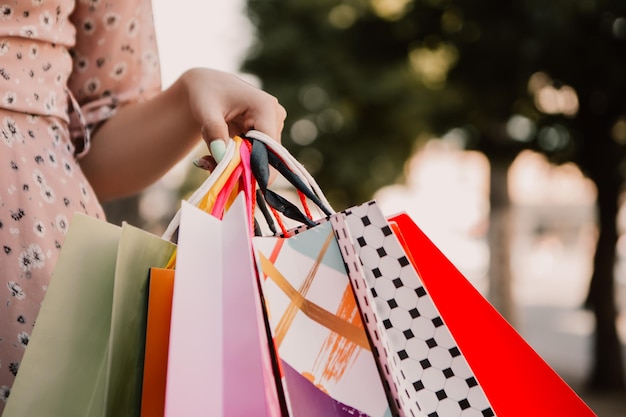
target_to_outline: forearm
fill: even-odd
[[[187,88],[181,79],[149,101],[124,106],[93,135],[91,151],[81,160],[82,169],[102,202],[138,192],[162,177],[173,165],[191,151],[200,138],[201,125],[194,118],[190,110]]]
[[[286,114],[285,110],[274,97],[230,74],[219,71],[199,68],[188,71],[168,89],[149,101],[142,103],[129,105],[121,109],[97,131],[92,140],[92,149],[81,161],[81,166],[99,198],[104,201],[137,192],[154,182],[170,169],[174,164],[189,152],[202,136],[207,143],[243,134],[252,129],[260,130],[279,140]]]

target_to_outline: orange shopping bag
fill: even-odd
[[[164,413],[169,336],[173,289],[174,285],[174,269],[151,268],[149,282],[146,339],[141,408],[141,417],[162,417]]]

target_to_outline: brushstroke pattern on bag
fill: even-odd
[[[347,415],[367,415],[373,417],[390,416],[389,406],[349,280],[331,224],[326,223],[289,238],[253,238],[262,279],[263,290],[274,340],[279,356],[284,363],[283,374],[287,399],[293,416],[318,415],[342,416]],[[317,389],[316,400],[306,406],[302,396],[312,395],[311,386]],[[316,410],[310,409],[310,404],[315,404],[325,410],[334,409],[333,414],[315,414]]]

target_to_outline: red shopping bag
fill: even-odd
[[[535,352],[515,330],[454,266],[405,213],[389,218],[390,224],[405,249],[425,286],[480,383],[497,415],[507,417],[557,417],[575,417],[596,416],[593,412],[544,360]]]

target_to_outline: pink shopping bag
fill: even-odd
[[[166,392],[165,415],[169,417],[192,416],[280,416],[281,414],[258,287],[256,271],[252,258],[249,223],[245,201],[241,193],[221,220],[187,203],[183,203],[179,233],[172,309]]]

